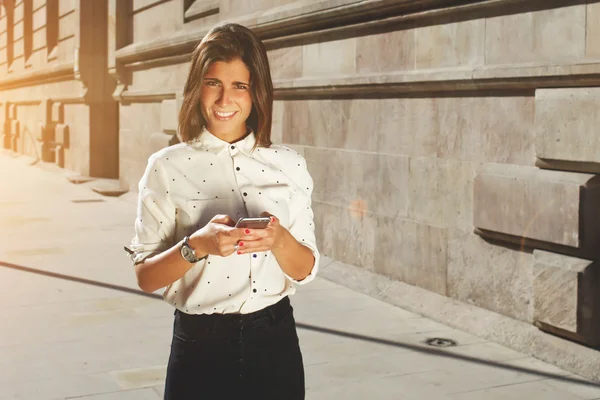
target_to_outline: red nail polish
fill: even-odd
[[[237,254],[240,255],[241,255],[241,251],[238,251]]]
[[[239,242],[239,245],[240,247],[245,245],[244,244],[243,242]]]
[[[246,234],[249,234],[250,232],[249,228],[248,230],[247,228],[245,231]]]

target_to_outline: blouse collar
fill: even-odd
[[[205,150],[217,153],[228,148],[230,146],[235,146],[246,155],[250,156],[251,154],[256,140],[254,132],[252,130],[242,139],[231,144],[219,138],[211,133],[204,127],[201,134],[195,139],[190,142],[195,147],[201,148]]]

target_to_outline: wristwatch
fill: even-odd
[[[180,252],[183,258],[187,261],[194,264],[208,257],[208,255],[205,256],[201,258],[197,258],[195,251],[189,244],[189,236],[185,236],[185,237],[180,248]]]

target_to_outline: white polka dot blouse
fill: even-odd
[[[164,148],[151,156],[144,174],[140,180],[135,235],[131,244],[133,264],[163,251],[204,226],[217,214],[227,214],[235,221],[241,217],[255,217],[266,211],[278,217],[281,223],[299,242],[313,251],[315,263],[309,276],[298,282],[286,275],[271,252],[264,252],[223,257],[211,255],[196,264],[181,278],[164,289],[163,298],[177,309],[190,314],[233,313],[248,313],[262,309],[295,292],[295,284],[304,284],[313,280],[317,272],[320,256],[316,245],[313,212],[311,206],[313,183],[304,158],[294,150],[278,145],[253,149],[256,137],[252,132],[239,142],[230,144],[216,137],[205,129],[197,140]]]

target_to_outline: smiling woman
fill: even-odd
[[[290,296],[294,294],[296,285],[308,283],[315,278],[319,262],[311,202],[313,182],[303,157],[291,149],[270,143],[273,91],[266,50],[253,31],[239,25],[225,24],[210,31],[194,51],[179,118],[179,132],[183,142],[163,149],[151,156],[139,186],[138,211],[131,253],[139,286],[148,293],[165,287],[163,298],[175,308],[172,344],[167,370],[165,396],[167,400],[248,398],[297,400],[304,399],[304,371]],[[235,221],[245,217],[265,217],[268,225],[235,226]]]
[[[212,30],[203,39],[193,53],[188,79],[184,88],[184,98],[179,117],[179,133],[182,140],[187,141],[197,137],[205,126],[214,135],[223,135],[222,140],[235,131],[249,128],[256,134],[256,146],[271,146],[270,136],[272,120],[273,87],[268,60],[263,43],[247,28],[232,23]],[[200,113],[198,113],[198,104],[202,104]],[[238,113],[230,118],[230,112]],[[217,122],[228,122],[221,125]],[[220,117],[217,113],[223,113]]]
[[[204,78],[201,90],[201,111],[206,123],[207,130],[224,141],[232,142],[246,133],[246,122],[252,110],[252,100],[249,88],[250,73],[244,62],[237,58],[229,62],[218,61],[211,64]]]

